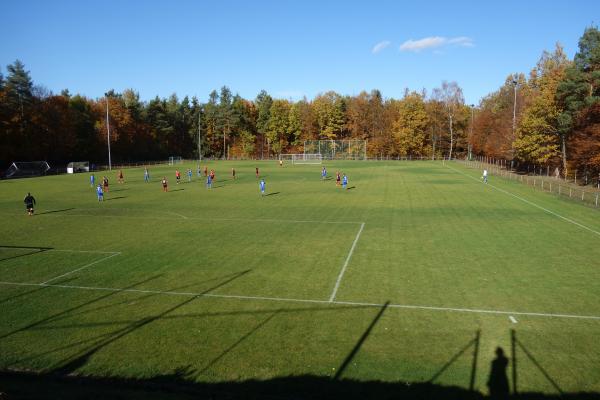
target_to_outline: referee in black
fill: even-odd
[[[34,206],[36,203],[36,201],[34,197],[29,193],[28,193],[24,200],[25,205],[29,216],[32,216],[34,212]]]

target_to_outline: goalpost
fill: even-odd
[[[321,164],[323,159],[322,155],[317,153],[310,154],[302,153],[300,154],[281,154],[279,157],[280,160],[285,161],[289,161],[293,164]]]
[[[304,151],[306,154],[317,153],[321,155],[324,160],[366,160],[366,140],[356,139],[351,139],[349,140],[308,140],[304,141]]]
[[[169,158],[169,165],[182,164],[183,162],[182,157],[180,156],[172,156],[170,157]]]
[[[27,177],[40,176],[45,175],[50,168],[49,164],[45,161],[34,161],[30,162],[13,162],[6,172],[5,175],[6,178],[16,178]]]

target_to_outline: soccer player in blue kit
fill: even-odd
[[[98,184],[96,189],[98,201],[104,201],[102,185]]]

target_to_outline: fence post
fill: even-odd
[[[598,193],[596,193],[595,202],[595,206],[598,207]]]
[[[582,201],[584,201],[585,190],[584,192],[582,189]]]
[[[569,196],[571,199],[572,195],[572,188],[569,188]]]

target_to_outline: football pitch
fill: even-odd
[[[380,381],[408,385],[426,382],[486,392],[491,363],[499,346],[517,364],[506,371],[512,388],[515,375],[519,392],[570,393],[600,391],[600,215],[597,210],[541,193],[519,183],[492,176],[486,186],[480,180],[481,172],[457,163],[424,161],[388,162],[353,161],[325,162],[329,177],[321,180],[321,165],[279,165],[275,162],[207,162],[217,173],[210,191],[196,174],[196,164],[150,167],[151,183],[144,182],[142,169],[124,169],[125,184],[116,183],[116,169],[109,174],[110,190],[100,204],[86,174],[0,181],[0,214],[4,222],[0,235],[0,369],[143,380],[180,373],[190,382],[219,383],[311,375],[343,381]],[[36,216],[28,217],[22,202],[28,191],[37,199]],[[348,190],[335,186],[335,170],[348,174]],[[266,196],[261,196],[254,169],[257,165],[266,182]],[[159,180],[167,176],[170,191],[164,194]],[[182,183],[175,184],[175,168],[182,170]],[[195,171],[190,183],[185,172],[188,167]]]

